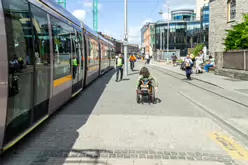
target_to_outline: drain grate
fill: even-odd
[[[99,158],[121,158],[134,159],[132,158],[141,159],[163,159],[180,160],[201,161],[210,161],[221,162],[227,165],[236,165],[236,163],[232,160],[230,156],[205,153],[195,152],[197,153],[191,152],[178,152],[164,151],[142,150],[75,150],[71,149],[73,150],[48,150],[44,151],[38,155],[31,165],[44,164],[51,158],[67,158],[76,157],[81,158],[85,157],[94,159]]]

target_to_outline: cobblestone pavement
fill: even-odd
[[[19,143],[4,154],[0,164],[3,165],[86,165],[90,164],[117,165],[167,165],[171,164],[176,165],[225,165],[246,164],[247,160],[245,156],[235,155],[235,153],[246,153],[238,149],[229,151],[224,137],[219,144],[216,135],[221,135],[234,139],[239,144],[244,147],[246,146],[228,130],[211,119],[207,113],[193,103],[189,101],[176,92],[165,83],[172,82],[176,85],[181,83],[180,80],[175,80],[157,71],[151,69],[152,73],[158,78],[159,84],[159,90],[156,95],[158,101],[154,104],[145,103],[137,105],[136,100],[135,86],[141,64],[137,64],[134,71],[129,71],[129,76],[124,78],[122,82],[115,82],[115,78],[114,71],[111,71],[93,83],[93,84],[63,107],[43,124]]]

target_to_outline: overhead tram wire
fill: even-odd
[[[150,19],[156,9],[158,5],[160,0],[157,0],[157,2],[149,17]]]

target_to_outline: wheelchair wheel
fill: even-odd
[[[156,88],[152,87],[152,92],[150,98],[151,98],[151,102],[154,103],[155,103],[155,98],[156,100],[155,95],[155,89]]]

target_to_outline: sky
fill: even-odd
[[[140,30],[146,22],[155,22],[162,19],[166,20],[168,18],[168,14],[167,6],[169,6],[170,10],[179,9],[195,9],[196,4],[196,0],[128,0],[128,42],[134,44],[141,44],[141,34]],[[123,41],[124,27],[124,0],[98,0],[99,5],[98,8],[98,31],[102,32],[115,38]],[[69,11],[79,19],[89,26],[89,27],[93,28],[92,0],[67,0],[67,10]],[[163,10],[164,14],[159,16],[158,11]]]

